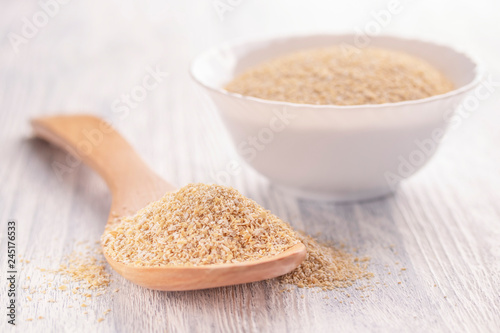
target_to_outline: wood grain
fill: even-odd
[[[155,1],[143,5],[113,2],[70,2],[35,35],[13,52],[7,33],[22,31],[22,17],[30,17],[41,8],[36,2],[5,2],[0,13],[0,109],[0,215],[3,227],[10,217],[18,221],[18,252],[32,261],[19,267],[18,330],[24,332],[381,332],[500,332],[500,150],[499,88],[451,130],[432,162],[402,186],[396,195],[379,201],[341,205],[298,198],[279,190],[238,160],[215,110],[187,77],[188,60],[207,46],[235,37],[318,29],[342,31],[362,28],[371,18],[369,12],[386,7],[384,2],[363,1],[363,5],[300,3],[244,2],[220,20],[210,2],[196,3],[188,1],[166,7]],[[30,139],[29,118],[58,113],[72,113],[90,110],[112,122],[160,176],[179,186],[192,182],[216,182],[234,159],[242,168],[224,181],[302,230],[345,245],[371,257],[370,270],[375,274],[373,290],[350,290],[315,293],[312,289],[280,294],[277,283],[270,281],[194,292],[162,292],[143,289],[112,273],[111,290],[120,289],[95,299],[83,315],[79,302],[54,289],[27,300],[29,293],[20,287],[40,285],[45,279],[36,267],[57,267],[65,255],[78,248],[77,241],[96,242],[104,229],[111,198],[104,182],[84,165],[77,165],[59,178],[53,169],[52,162],[66,163],[67,155],[43,142]],[[411,2],[383,31],[444,42],[480,56],[486,68],[499,82],[497,2],[485,0],[470,2]],[[155,66],[169,73],[144,99],[121,111],[112,107],[134,89]],[[5,278],[5,255],[0,255],[1,279]],[[0,322],[0,332],[12,330],[4,318]],[[1,228],[1,249],[6,249],[5,227]],[[0,288],[2,307],[6,299],[6,288]]]

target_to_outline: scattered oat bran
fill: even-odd
[[[109,227],[103,235],[102,242],[105,253],[114,260],[124,263],[139,266],[196,265],[204,265],[224,263],[233,263],[260,259],[278,254],[299,243],[297,236],[290,226],[252,200],[245,197],[233,188],[218,185],[190,184],[175,192],[166,194],[163,198],[150,204],[138,212],[135,216],[123,218],[122,222]]]
[[[281,283],[295,285],[301,288],[312,288],[317,287],[326,290],[332,290],[338,288],[345,288],[353,285],[355,281],[364,278],[370,278],[374,275],[366,271],[368,258],[358,259],[340,249],[334,247],[327,244],[321,243],[309,236],[299,234],[299,239],[307,247],[307,255],[305,260],[298,268],[291,272],[278,278]]]
[[[106,265],[104,260],[100,260],[93,255],[74,251],[67,257],[65,261],[54,273],[62,274],[70,278],[73,282],[77,282],[80,286],[73,289],[73,293],[80,288],[92,290],[103,290],[110,284],[110,274],[106,272]],[[66,290],[67,286],[63,285],[58,288],[61,290]]]
[[[420,99],[448,92],[453,89],[453,84],[440,72],[424,60],[405,53],[386,49],[373,48],[356,49],[353,53],[340,46],[305,50],[289,54],[251,68],[241,74],[225,87],[227,91],[269,100],[284,101],[295,103],[329,105],[356,105],[389,103]]]
[[[74,305],[67,305],[67,308],[82,307],[90,307],[92,303],[93,298],[105,294],[108,286],[111,281],[110,276],[105,269],[105,261],[102,255],[102,250],[100,247],[92,249],[85,247],[85,251],[78,251],[78,244],[76,250],[72,253],[64,257],[59,268],[55,269],[48,269],[35,267],[38,271],[47,272],[47,276],[43,274],[44,281],[40,285],[32,287],[28,286],[22,287],[31,294],[38,293],[46,294],[46,290],[53,291],[71,291],[69,300],[78,302]],[[48,299],[47,303],[56,303],[56,299]],[[27,296],[28,301],[32,298]]]

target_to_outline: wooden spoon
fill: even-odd
[[[151,202],[160,199],[166,192],[175,191],[175,187],[165,181],[148,167],[125,140],[111,126],[101,119],[90,115],[73,115],[69,116],[56,116],[33,119],[31,123],[36,135],[64,149],[82,160],[100,174],[110,188],[112,195],[112,203],[106,228],[120,221],[117,217],[131,215]],[[278,255],[258,260],[232,264],[220,264],[196,266],[167,266],[141,267],[120,263],[105,255],[110,266],[128,280],[145,287],[158,290],[194,290],[245,283],[273,278],[287,273],[296,268],[306,257],[306,247],[300,243]]]

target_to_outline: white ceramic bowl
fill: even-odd
[[[393,191],[400,180],[410,176],[427,162],[433,154],[450,116],[463,99],[465,94],[477,85],[479,78],[477,66],[469,57],[450,48],[432,43],[386,36],[372,37],[368,46],[399,50],[423,58],[440,70],[454,83],[456,89],[448,93],[418,100],[374,105],[344,106],[299,104],[266,100],[228,92],[222,88],[237,75],[248,68],[273,58],[301,49],[338,45],[344,45],[348,53],[355,40],[355,35],[339,35],[320,34],[303,36],[282,37],[263,40],[231,43],[205,51],[194,60],[191,67],[191,75],[204,89],[216,105],[240,155],[256,170],[276,184],[310,195],[321,196],[340,201],[361,200],[385,195]]]

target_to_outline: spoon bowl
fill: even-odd
[[[71,115],[46,117],[33,119],[31,122],[35,135],[62,148],[92,167],[106,182],[112,194],[112,202],[106,228],[120,222],[120,217],[133,214],[151,202],[160,199],[165,193],[175,191],[176,187],[168,183],[148,167],[124,138],[102,119],[89,115]],[[149,267],[130,265],[116,261],[104,254],[111,267],[126,279],[136,284],[150,289],[174,291],[204,289],[258,281],[273,278],[287,273],[299,266],[306,256],[306,247],[300,243],[277,255],[257,260],[238,263],[191,266],[153,266]]]

